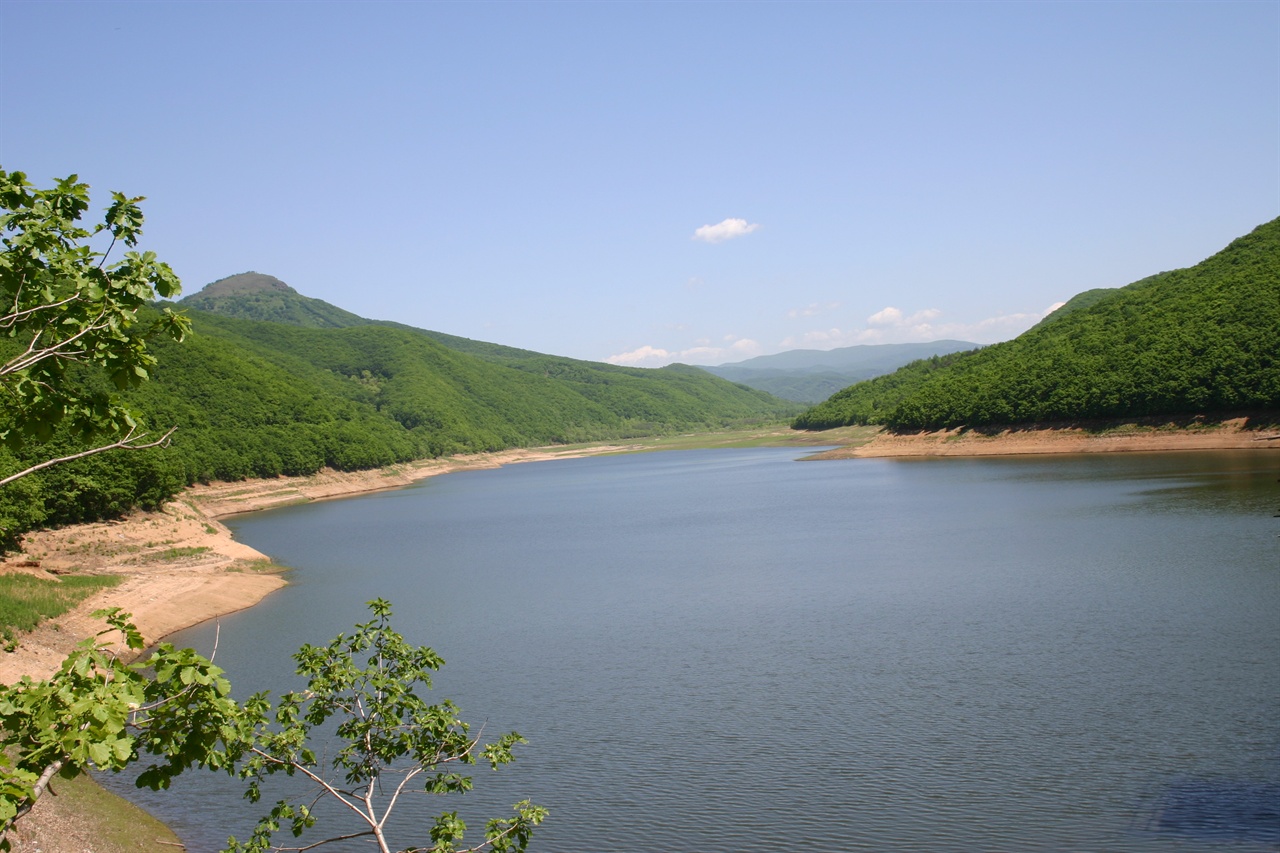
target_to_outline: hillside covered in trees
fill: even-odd
[[[796,406],[687,366],[641,369],[573,360],[368,320],[299,294],[271,277],[253,274],[180,303],[193,323],[185,342],[155,341],[151,379],[123,396],[153,434],[178,426],[169,449],[110,453],[58,465],[20,480],[0,494],[0,536],[7,539],[40,524],[68,523],[110,516],[135,506],[156,507],[189,483],[312,473],[326,466],[341,470],[371,468],[419,458],[529,446],[654,435],[783,418],[793,414]],[[29,458],[72,453],[80,445],[65,431],[40,447],[0,449],[0,469],[16,469]],[[258,312],[285,322],[249,319]],[[195,309],[202,303],[224,314]],[[86,374],[86,383],[106,381]]]
[[[823,429],[852,424],[881,423],[899,431],[970,426],[1280,409],[1280,222],[1278,218],[1262,225],[1194,267],[1154,275],[1121,288],[1087,290],[1016,339],[972,352],[917,361],[889,375],[851,386],[799,416],[792,425],[798,429]]]

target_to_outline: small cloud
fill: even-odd
[[[746,219],[736,218],[728,218],[715,225],[703,225],[695,230],[693,239],[711,243],[717,243],[744,236],[756,230],[761,226],[757,223],[748,223]]]
[[[625,353],[610,356],[604,360],[612,364],[639,367],[658,367],[675,362],[694,364],[717,364],[728,361],[742,360],[760,354],[763,348],[757,341],[747,338],[738,338],[731,335],[726,337],[723,346],[713,346],[707,341],[697,341],[696,345],[682,350],[672,351],[647,345]]]
[[[900,325],[903,315],[902,310],[889,306],[874,314],[867,318],[867,322],[872,325]]]
[[[875,326],[889,326],[896,327],[924,325],[941,315],[941,311],[937,309],[925,309],[909,316],[905,315],[903,311],[895,307],[889,306],[867,318],[869,324]]]
[[[610,356],[605,359],[606,363],[628,366],[640,366],[646,362],[650,362],[667,359],[671,353],[665,350],[646,345],[631,351]]]
[[[890,305],[867,318],[868,327],[860,329],[818,329],[785,338],[779,345],[783,349],[804,348],[827,349],[864,344],[926,342],[943,339],[955,339],[987,344],[1016,337],[1062,305],[1058,303],[1041,313],[1023,313],[1003,314],[969,323],[955,322],[936,322],[943,316],[940,310],[931,307],[911,314]]]

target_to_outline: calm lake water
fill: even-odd
[[[237,538],[294,567],[289,587],[252,610],[222,620],[218,658],[241,692],[295,685],[288,655],[304,642],[321,643],[368,616],[362,603],[378,595],[395,603],[397,628],[447,659],[433,692],[494,733],[517,729],[531,741],[502,773],[477,770],[476,791],[458,800],[416,799],[413,819],[451,808],[491,817],[526,797],[551,809],[534,850],[670,853],[678,851],[1247,851],[1280,849],[1280,518],[1280,452],[798,462],[795,449],[674,452],[581,459],[452,474],[407,489],[242,517],[233,523]],[[257,812],[227,777],[192,773],[164,795],[135,797],[173,826],[194,851],[217,850],[231,833],[245,838]],[[204,625],[176,638],[208,652],[213,628]]]

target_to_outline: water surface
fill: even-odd
[[[398,629],[447,659],[434,690],[493,732],[517,729],[532,742],[499,774],[478,770],[477,791],[452,804],[427,799],[406,815],[418,819],[447,807],[490,817],[526,796],[552,810],[534,845],[543,851],[761,851],[775,849],[898,851],[1138,851],[1275,850],[1280,844],[1280,594],[1280,454],[1266,452],[959,459],[798,462],[792,449],[676,452],[579,459],[452,474],[403,490],[246,516],[233,522],[237,538],[295,568],[289,587],[250,611],[222,620],[218,658],[241,692],[291,685],[289,654],[304,642],[321,643],[367,616],[362,603],[378,595],[394,601]],[[226,778],[192,773],[167,794],[143,799],[197,851],[217,849],[231,832],[244,837],[255,813]],[[177,638],[207,651],[213,631],[206,625]]]

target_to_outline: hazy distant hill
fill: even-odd
[[[853,423],[883,423],[898,429],[930,429],[980,425],[1280,409],[1280,221],[1267,222],[1194,267],[1154,275],[1121,288],[1085,291],[1018,338],[971,353],[918,361],[894,373],[847,388],[795,419],[796,428],[821,429]]]
[[[925,343],[861,345],[825,350],[798,349],[772,355],[761,356],[739,362],[702,368],[716,375],[769,393],[785,399],[808,403],[817,402],[854,383],[885,374],[915,360],[931,356],[978,348],[979,344],[952,340],[943,340]]]

